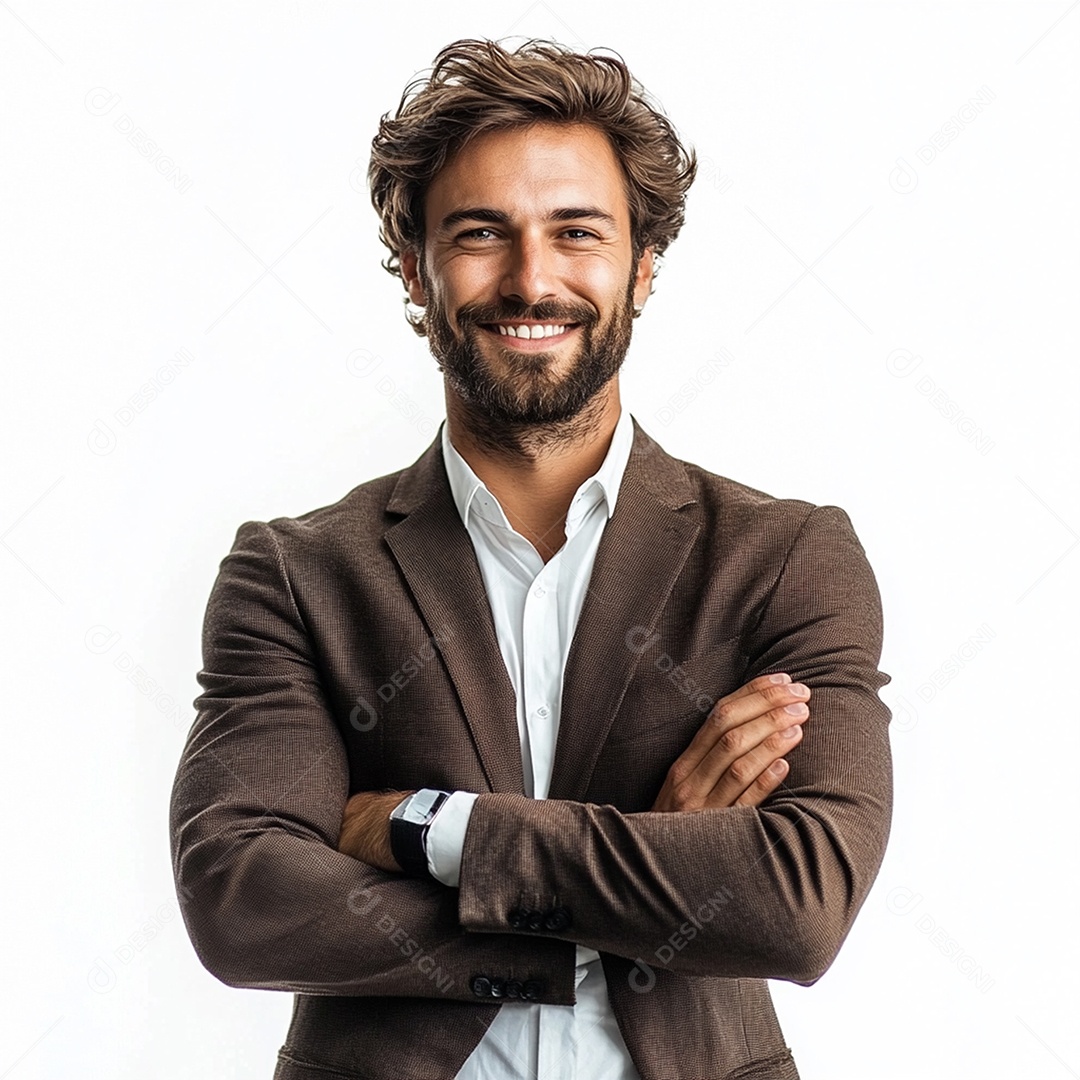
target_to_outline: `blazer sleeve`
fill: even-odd
[[[778,576],[745,635],[750,664],[745,681],[769,671],[784,671],[813,689],[802,743],[788,755],[790,770],[786,783],[760,806],[673,812],[621,813],[615,806],[487,793],[477,797],[465,840],[459,896],[460,923],[473,932],[505,931],[534,936],[560,936],[595,949],[690,975],[781,979],[809,986],[831,965],[877,874],[888,838],[892,799],[889,712],[877,692],[891,677],[878,670],[882,641],[881,603],[876,581],[846,512],[835,506],[812,507],[794,538]],[[530,929],[520,910],[558,911],[551,928]]]
[[[317,666],[272,528],[261,521],[241,525],[232,549],[222,562],[206,608],[197,714],[182,752],[170,799],[170,835],[174,878],[186,927],[202,965],[230,986],[320,995],[374,995],[430,997],[475,1001],[469,982],[475,971],[500,971],[525,979],[541,972],[547,1001],[573,1002],[574,948],[565,942],[466,934],[457,921],[456,894],[442,885],[383,872],[336,850],[349,786],[346,750],[321,688]]]

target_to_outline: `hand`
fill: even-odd
[[[789,769],[782,756],[798,745],[802,735],[802,725],[808,718],[809,686],[792,682],[785,673],[770,673],[757,678],[717,702],[687,748],[672,765],[652,809],[656,811],[693,811],[708,808],[759,805],[782,781]],[[785,709],[793,704],[799,707],[795,715]],[[779,676],[788,681],[780,685],[771,681]]]
[[[338,850],[382,870],[401,873],[401,868],[391,854],[389,816],[392,811],[411,791],[383,791],[379,792],[360,792],[350,797],[346,804],[338,845]]]

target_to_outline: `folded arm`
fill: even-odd
[[[459,892],[459,918],[465,928],[478,933],[510,931],[525,936],[563,939],[628,958],[650,956],[694,916],[700,923],[693,941],[670,958],[668,969],[694,975],[783,979],[807,985],[817,980],[833,961],[876,875],[887,840],[891,810],[891,766],[887,730],[890,713],[876,693],[890,678],[878,670],[882,637],[880,600],[875,580],[847,515],[836,506],[815,507],[804,523],[746,641],[751,677],[766,671],[783,671],[812,689],[812,715],[799,746],[788,755],[790,771],[785,784],[761,805],[674,812],[621,813],[613,806],[488,793],[477,796],[465,835]],[[521,924],[520,911],[557,909],[568,915],[571,923],[534,931]]]
[[[184,747],[170,798],[170,830],[174,875],[187,930],[203,965],[226,985],[310,994],[416,996],[475,1001],[469,981],[476,971],[498,971],[524,979],[541,976],[546,1002],[573,1002],[575,948],[566,942],[529,940],[509,934],[468,935],[458,923],[455,894],[440,884],[410,879],[373,867],[337,850],[349,785],[348,755],[321,688],[308,638],[271,531],[263,522],[242,524],[231,552],[223,561],[206,610],[198,714]]]

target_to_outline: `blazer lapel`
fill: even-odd
[[[651,632],[686,561],[701,525],[676,511],[695,500],[684,468],[641,429],[635,418],[633,445],[617,498],[615,511],[604,529],[565,667],[560,722],[548,798],[583,801],[598,757],[641,654],[627,643],[628,632],[639,627]]]
[[[384,535],[427,625],[431,629],[461,703],[482,768],[492,791],[524,793],[520,742],[517,729],[515,693],[498,644],[493,618],[472,542],[455,505],[443,462],[439,435],[416,463],[401,474],[386,509],[407,515]]]

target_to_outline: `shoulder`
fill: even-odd
[[[778,495],[667,453],[639,426],[643,469],[663,478],[663,491],[680,490],[688,503],[681,510],[700,523],[702,539],[706,545],[725,550],[737,549],[747,554],[752,552],[765,560],[783,558],[799,542],[814,545],[856,538],[846,510],[831,503],[818,504],[805,498]]]
[[[815,504],[805,499],[778,496],[669,453],[634,418],[635,436],[634,453],[631,459],[644,482],[669,505],[695,503],[708,524],[722,524],[728,529],[778,528],[784,530],[797,529],[815,508]]]
[[[688,478],[695,488],[704,512],[727,528],[757,531],[791,537],[808,529],[819,529],[837,521],[850,523],[845,510],[833,504],[820,504],[798,497],[775,495],[725,476],[711,472],[693,463],[683,462]]]
[[[379,550],[386,528],[399,518],[386,509],[405,468],[361,483],[334,502],[294,515],[281,515],[262,520],[249,520],[241,524],[237,532],[238,541],[246,540],[274,547],[290,561],[307,556],[323,559],[340,554],[353,557],[359,553]]]

